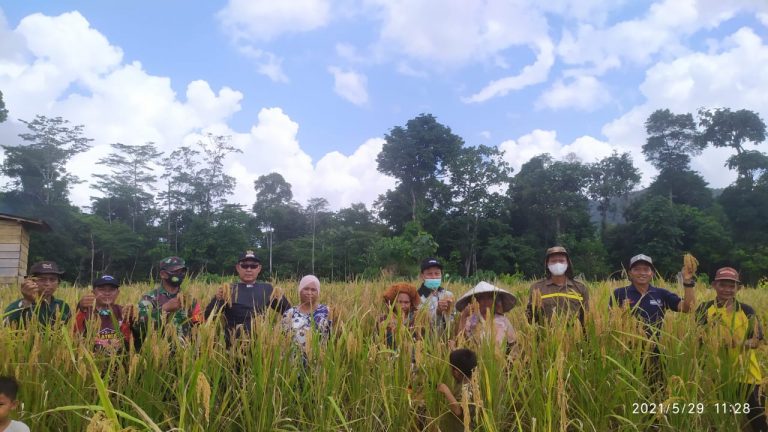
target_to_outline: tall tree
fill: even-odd
[[[1,123],[7,120],[8,111],[5,106],[5,103],[4,103],[2,91],[0,91],[0,123]]]
[[[646,143],[642,146],[642,151],[648,161],[661,171],[670,169],[675,170],[688,170],[691,157],[700,154],[706,144],[697,138],[696,124],[691,114],[674,114],[667,109],[654,111],[646,121],[645,126],[648,137]]]
[[[399,185],[398,190],[406,196],[410,205],[410,219],[416,221],[427,208],[427,197],[430,191],[438,186],[439,179],[446,174],[446,168],[463,146],[463,139],[452,133],[448,127],[438,123],[435,117],[430,114],[422,114],[406,122],[406,127],[396,126],[385,137],[386,141],[377,158],[378,170],[397,179]],[[388,221],[393,225],[402,226],[403,221]]]
[[[462,252],[464,272],[466,276],[477,271],[478,239],[478,232],[480,225],[490,216],[499,212],[504,200],[503,187],[508,185],[512,169],[503,158],[503,152],[497,148],[482,145],[475,147],[468,147],[462,148],[453,160],[449,161],[450,185],[453,196],[451,215],[463,228],[453,237],[460,241],[456,244]]]
[[[624,153],[620,155],[615,151],[611,155],[600,160],[589,166],[590,176],[588,191],[589,197],[596,202],[601,216],[601,233],[605,233],[608,213],[615,210],[615,199],[625,196],[639,183],[641,178],[638,170],[633,164],[630,153]]]
[[[60,117],[52,118],[38,115],[33,121],[22,121],[30,131],[19,135],[26,144],[17,146],[2,145],[5,152],[5,160],[0,168],[0,172],[12,179],[12,183],[26,195],[46,206],[55,203],[67,203],[70,186],[80,181],[77,177],[67,171],[66,164],[74,156],[87,150],[92,139],[83,137],[83,125],[69,126],[69,122]]]
[[[110,144],[113,150],[107,157],[100,159],[97,163],[107,167],[112,171],[108,174],[95,174],[98,181],[94,184],[93,188],[105,194],[103,198],[94,198],[94,209],[106,209],[107,222],[111,223],[115,216],[121,219],[118,209],[113,210],[113,203],[118,204],[123,201],[127,206],[128,215],[123,215],[123,222],[129,224],[132,232],[136,232],[137,219],[142,218],[144,223],[148,222],[146,212],[152,208],[154,197],[152,193],[157,177],[154,173],[156,169],[152,164],[159,161],[162,154],[151,141],[141,145],[128,145],[120,143]]]
[[[705,144],[710,144],[716,147],[732,147],[736,153],[727,160],[726,165],[730,168],[738,171],[738,180],[753,185],[756,172],[768,170],[768,157],[761,152],[754,150],[748,150],[743,147],[749,143],[756,145],[766,140],[766,125],[757,113],[744,109],[733,111],[728,108],[706,109],[701,108],[699,112],[699,123],[703,130],[699,139]]]

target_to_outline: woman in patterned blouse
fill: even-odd
[[[282,325],[284,329],[292,334],[295,344],[306,352],[307,344],[310,340],[312,331],[318,332],[322,341],[327,340],[330,334],[332,324],[329,315],[330,311],[327,305],[318,303],[321,285],[319,279],[313,275],[308,275],[303,277],[299,283],[298,289],[300,300],[300,304],[289,309],[283,314]]]

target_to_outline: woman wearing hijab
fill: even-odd
[[[327,305],[318,303],[321,285],[319,279],[313,275],[306,275],[300,281],[298,287],[300,301],[299,305],[292,307],[285,311],[282,321],[282,325],[285,330],[291,333],[295,344],[304,351],[306,351],[306,346],[312,331],[318,332],[323,341],[327,340],[330,334],[332,323],[329,316],[330,312]]]

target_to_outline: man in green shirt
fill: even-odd
[[[14,301],[4,310],[3,319],[5,323],[17,326],[29,323],[33,318],[43,325],[52,325],[59,322],[67,323],[71,316],[71,311],[68,305],[61,300],[54,297],[60,281],[60,277],[63,273],[54,261],[42,261],[34,264],[30,270],[30,276],[25,279],[20,288],[22,298]]]

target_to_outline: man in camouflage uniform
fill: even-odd
[[[26,325],[33,319],[45,326],[61,322],[67,323],[71,316],[70,307],[60,299],[53,296],[58,287],[61,276],[64,272],[60,270],[54,261],[43,261],[33,264],[30,270],[30,277],[26,278],[20,288],[22,298],[14,301],[4,311],[2,315],[4,323],[15,325]]]
[[[185,262],[181,257],[172,256],[161,260],[159,268],[160,283],[151,291],[144,294],[138,304],[138,317],[134,331],[138,333],[137,340],[142,341],[148,330],[150,321],[155,329],[163,330],[165,324],[171,324],[175,327],[176,333],[183,342],[191,333],[191,327],[202,322],[203,318],[201,306],[196,300],[192,299],[190,304],[186,305],[181,290],[181,286],[185,278],[187,270]]]

